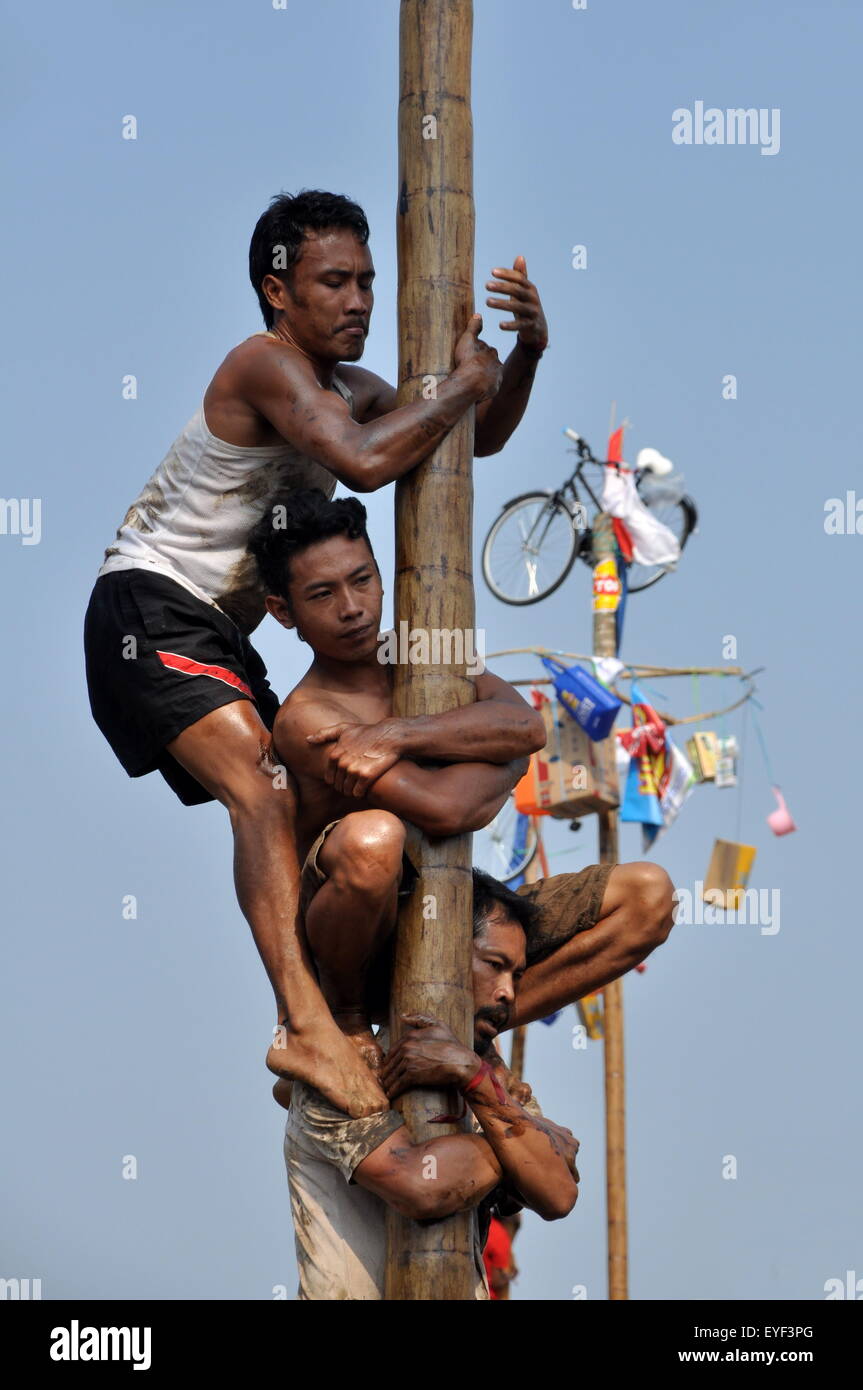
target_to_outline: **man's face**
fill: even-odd
[[[265,277],[264,288],[277,315],[280,309],[286,326],[299,345],[312,356],[335,361],[357,362],[363,353],[374,300],[372,285],[375,273],[368,245],[362,245],[348,228],[334,228],[318,232],[308,231],[298,260],[290,272],[290,285],[285,285],[275,276]]]
[[[281,601],[282,611],[271,610],[278,619],[292,623],[317,655],[352,664],[377,654],[383,592],[379,573],[365,539],[339,535],[309,546],[292,557],[290,564],[290,608]]]
[[[474,1050],[481,1058],[490,1051],[495,1037],[510,1024],[519,982],[526,968],[526,940],[523,928],[507,915],[504,906],[496,904],[487,918],[482,933],[473,940],[473,987],[475,1008],[474,1023]]]

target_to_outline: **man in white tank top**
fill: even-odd
[[[512,270],[497,270],[486,287],[505,297],[486,302],[511,314],[517,342],[505,365],[478,336],[482,320],[475,314],[454,348],[454,371],[438,385],[437,397],[397,408],[395,387],[355,364],[362,355],[372,313],[374,272],[365,217],[358,205],[338,195],[309,191],[275,197],[254,230],[248,264],[267,330],[247,338],[229,353],[209,384],[199,407],[128,510],[99,572],[84,625],[88,684],[94,718],[131,777],[159,770],[186,805],[218,798],[231,813],[237,894],[273,986],[281,1028],[267,1063],[278,1075],[312,1082],[335,1106],[358,1118],[388,1107],[380,1086],[326,1009],[296,918],[298,868],[294,838],[295,798],[270,757],[270,732],[279,701],[267,682],[265,666],[247,638],[264,614],[264,594],[245,540],[278,491],[314,486],[331,496],[338,481],[355,492],[374,491],[406,474],[431,453],[465,413],[476,405],[476,454],[498,453],[523,414],[548,333],[538,296],[519,257]]]

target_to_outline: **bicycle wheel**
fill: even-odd
[[[697,525],[697,510],[691,498],[684,496],[672,501],[664,500],[660,494],[654,498],[646,497],[642,498],[652,515],[671,530],[677,539],[682,553],[688,539]],[[627,578],[629,593],[642,591],[659,581],[664,575],[673,571],[662,565],[645,565],[634,562],[630,566]]]
[[[474,833],[474,864],[505,884],[519,876],[532,861],[537,851],[538,839],[532,820],[517,811],[514,800],[511,796],[496,817],[480,832]]]
[[[575,527],[571,512],[562,498],[552,493],[529,493],[508,502],[487,533],[482,552],[482,569],[486,584],[494,595],[507,604],[520,606],[537,602],[554,592],[570,572],[581,542],[581,535]]]

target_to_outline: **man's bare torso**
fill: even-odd
[[[320,686],[311,671],[298,684],[283,703],[273,729],[274,751],[290,769],[297,784],[299,799],[297,815],[297,847],[301,864],[314,841],[326,825],[352,812],[369,809],[369,803],[365,798],[342,795],[324,781],[305,772],[291,755],[289,740],[296,737],[297,715],[308,732],[342,722],[376,724],[392,715],[392,695],[384,696],[378,691],[352,690],[349,695],[341,691],[332,691]]]

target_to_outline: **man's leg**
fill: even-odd
[[[275,785],[277,766],[271,758],[271,735],[248,700],[239,700],[216,709],[188,727],[165,749],[228,809],[234,836],[234,871],[238,900],[252,932],[275,993],[281,1034],[267,1055],[267,1066],[279,1075],[301,1079],[319,1089],[331,1103],[357,1118],[389,1107],[386,1096],[356,1050],[334,1022],[324,1000],[297,921],[298,867],[294,838],[295,800],[293,789]]]
[[[374,1070],[379,1069],[383,1056],[372,1032],[366,1001],[366,986],[369,967],[395,926],[406,828],[397,817],[381,809],[349,813],[329,832],[317,854],[317,868],[326,877],[309,904],[305,914],[305,935],[318,968],[321,989],[338,1025]]]
[[[666,871],[652,862],[634,862],[610,868],[594,926],[584,922],[583,880],[579,874],[557,876],[541,881],[532,893],[522,890],[536,902],[543,914],[542,931],[551,939],[566,938],[550,954],[527,969],[519,986],[512,1027],[544,1017],[629,972],[667,938],[673,925],[674,887]]]

